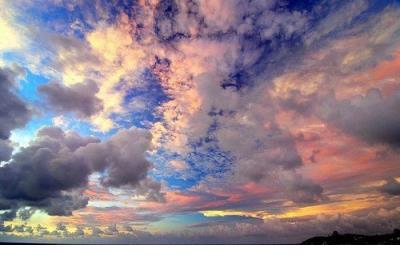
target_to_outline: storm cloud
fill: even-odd
[[[6,140],[1,140],[0,138],[0,162],[3,161],[8,161],[11,156],[13,149],[13,148],[10,141]]]
[[[102,178],[102,183],[107,186],[117,187],[126,186],[130,186],[134,187],[138,185],[140,181],[145,179],[151,166],[150,162],[145,157],[146,151],[150,149],[151,141],[151,137],[150,133],[144,130],[136,129],[129,129],[131,130],[122,129],[105,142],[97,144],[90,144],[87,146],[78,150],[77,153],[88,159],[90,165],[93,170],[101,172],[107,170],[107,175]]]
[[[0,169],[0,196],[9,203],[11,208],[16,209],[23,206],[36,207],[44,210],[53,215],[71,215],[72,210],[86,206],[88,199],[78,194],[72,192],[85,186],[87,182],[87,176],[92,172],[87,165],[84,158],[74,153],[77,148],[86,145],[91,142],[98,142],[98,139],[82,137],[75,133],[64,133],[61,129],[53,127],[45,127],[38,131],[36,139],[30,143],[28,147],[24,147],[17,153],[13,155],[12,160],[4,165]]]
[[[15,90],[16,84],[16,80],[19,74],[19,73],[13,70],[5,68],[0,68],[0,96],[1,94],[0,103],[0,139],[4,140],[9,138],[10,134],[12,130],[25,125],[28,121],[31,115],[31,112],[28,107],[16,94]],[[5,152],[0,152],[0,154],[4,153]],[[0,151],[3,149],[0,147]],[[3,146],[4,149],[4,143]]]
[[[149,182],[147,175],[151,165],[145,157],[146,152],[150,147],[151,135],[144,130],[132,129],[120,131],[108,140],[102,142],[96,137],[84,137],[74,132],[64,132],[61,128],[48,126],[39,130],[36,139],[13,156],[11,161],[0,167],[0,198],[4,203],[4,209],[16,209],[27,206],[42,209],[50,215],[71,215],[72,211],[85,207],[88,202],[88,198],[80,192],[87,186],[89,175],[95,172],[103,173],[102,184],[106,186],[119,187],[123,186],[133,189],[138,189],[138,194],[149,195],[153,200],[162,198],[159,187],[156,182]]]

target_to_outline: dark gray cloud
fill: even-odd
[[[99,142],[96,138],[91,138],[81,137],[75,133],[64,133],[61,129],[53,127],[46,127],[39,130],[36,140],[31,142],[29,146],[23,148],[13,156],[12,161],[0,168],[0,183],[2,184],[1,191],[3,196],[9,199],[23,199],[29,201],[40,201],[54,197],[59,197],[60,192],[80,187],[86,183],[87,177],[91,172],[83,157],[73,152],[78,147],[93,142]]]
[[[151,143],[151,135],[148,131],[137,129],[121,130],[120,130],[120,131],[105,142],[97,144],[90,144],[83,148],[79,149],[78,153],[88,159],[92,169],[100,172],[107,171],[107,173],[102,179],[102,184],[106,186],[118,187],[127,186],[136,187],[134,186],[139,186],[140,181],[146,179],[148,172],[152,165],[146,158],[146,151],[150,149]]]
[[[99,142],[99,140],[91,137],[82,137],[77,134],[72,132],[64,133],[61,129],[53,127],[45,127],[38,131],[37,138],[13,156],[11,161],[0,168],[0,196],[14,209],[24,206],[36,207],[41,209],[52,215],[71,215],[73,210],[86,206],[88,199],[80,194],[73,193],[73,191],[81,188],[86,185],[88,175],[92,172],[83,158],[74,152],[78,147],[86,145],[92,142]]]
[[[39,92],[45,96],[47,100],[55,111],[62,114],[64,113],[71,112],[75,113],[78,117],[82,118],[86,118],[91,116],[102,110],[102,103],[100,99],[96,97],[96,93],[97,93],[99,89],[94,81],[89,80],[85,82],[73,85],[69,87],[66,87],[56,82],[52,82],[46,85],[40,86],[38,89]]]
[[[157,202],[165,202],[165,196],[161,191],[161,183],[158,182],[154,180],[149,179],[145,179],[140,182],[139,186],[136,187],[137,194],[146,196],[146,199]]]
[[[396,179],[392,178],[390,180],[389,178],[383,186],[382,185],[381,191],[389,195],[395,196],[399,196],[400,194],[400,184]]]
[[[12,208],[12,204],[11,201],[6,199],[0,198],[0,210],[7,210]]]
[[[136,194],[145,196],[148,200],[157,201],[165,201],[164,196],[161,192],[161,184],[151,179],[147,176],[148,172],[152,167],[152,163],[146,159],[146,152],[151,149],[151,142],[152,136],[148,131],[139,129],[125,129],[120,131],[105,142],[97,144],[91,144],[78,150],[78,153],[82,155],[89,160],[92,169],[98,172],[106,172],[101,179],[101,183],[106,187],[127,188],[134,188]]]
[[[36,210],[31,208],[22,208],[20,209],[19,209],[17,214],[20,219],[22,220],[26,220],[30,218]]]
[[[310,180],[304,178],[298,175],[290,182],[288,195],[289,199],[297,203],[314,203],[320,201],[323,197],[323,188],[318,184]]]
[[[0,232],[12,232],[13,230],[12,226],[8,225],[6,226],[3,221],[0,221]]]
[[[333,96],[324,98],[324,100],[320,100],[318,105],[315,110],[315,114],[337,127],[348,133],[358,137],[371,144],[386,144],[393,147],[400,147],[400,94],[399,92],[387,97],[383,97],[379,90],[373,89],[364,96],[357,96],[349,100],[339,101]]]
[[[11,232],[24,233],[34,234],[33,233],[34,231],[32,227],[31,226],[23,225],[16,225],[12,227]]]
[[[48,214],[52,216],[71,216],[73,211],[84,208],[88,205],[89,198],[84,195],[82,191],[74,191],[64,194],[59,197],[55,198],[51,198],[43,202],[40,207]]]
[[[89,175],[95,172],[100,172],[104,174],[102,181],[104,186],[121,187],[135,189],[137,194],[144,195],[150,200],[163,201],[163,196],[160,192],[161,188],[160,184],[148,178],[147,173],[152,166],[145,156],[146,151],[150,149],[151,135],[145,130],[132,129],[120,131],[108,140],[103,142],[94,137],[83,137],[74,132],[65,132],[57,127],[44,127],[38,131],[36,139],[13,156],[11,161],[0,167],[0,199],[1,209],[12,209],[15,218],[15,210],[26,206],[40,209],[51,215],[57,215],[66,216],[71,215],[73,211],[85,207],[88,203],[88,199],[81,192],[87,185]]]
[[[11,131],[16,128],[24,126],[28,121],[30,117],[31,113],[29,109],[25,103],[18,97],[14,91],[14,87],[16,86],[16,79],[19,74],[18,72],[13,70],[9,69],[0,68],[0,132],[0,139],[4,140],[9,138]],[[0,155],[2,149],[0,146]]]
[[[13,148],[10,141],[6,140],[1,140],[0,138],[0,162],[2,161],[6,161],[10,159],[13,149]]]
[[[14,219],[16,216],[16,210],[10,210],[3,212],[0,216],[0,222],[3,221],[8,221]]]
[[[19,233],[23,233],[24,231],[24,225],[17,225],[13,227],[13,231]]]
[[[376,89],[370,89],[365,96],[356,96],[346,100],[338,100],[332,91],[318,94],[304,95],[297,91],[292,92],[287,98],[279,101],[281,108],[292,110],[307,116],[314,115],[345,132],[361,139],[370,144],[385,144],[395,148],[400,147],[400,93],[396,92],[389,96],[382,96],[380,90]]]

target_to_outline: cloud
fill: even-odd
[[[103,142],[94,137],[83,137],[74,132],[65,132],[59,128],[50,126],[39,129],[35,140],[15,154],[13,156],[11,161],[0,167],[0,200],[4,201],[4,209],[18,209],[26,206],[40,209],[51,215],[61,215],[66,216],[71,215],[72,211],[83,208],[88,204],[88,198],[81,192],[87,185],[89,175],[95,172],[105,172],[101,183],[106,186],[119,187],[125,187],[135,189],[137,194],[144,195],[153,200],[162,200],[161,185],[147,177],[147,173],[151,165],[145,157],[146,150],[150,149],[151,136],[147,131],[135,129],[123,130],[118,132],[108,140]]]
[[[46,13],[56,5],[60,15],[66,9],[73,17],[79,14],[79,19],[53,22],[53,17],[45,20],[51,30],[59,33],[46,34],[46,28],[31,31],[36,47],[25,54],[33,61],[26,65],[54,81],[37,89],[59,117],[53,121],[64,128],[77,126],[64,123],[60,115],[71,112],[105,132],[115,127],[128,127],[125,119],[139,110],[158,121],[151,126],[151,132],[135,129],[120,130],[103,140],[51,127],[40,130],[36,139],[13,155],[11,160],[0,164],[0,209],[6,211],[4,218],[29,218],[36,209],[52,215],[77,215],[73,219],[89,221],[94,224],[102,220],[112,225],[115,220],[131,221],[144,219],[137,215],[134,208],[87,208],[83,213],[74,211],[87,206],[89,193],[94,205],[129,205],[144,198],[158,203],[142,201],[139,206],[159,219],[167,214],[217,208],[228,215],[230,208],[241,208],[240,214],[255,214],[257,209],[263,215],[301,206],[309,215],[315,206],[309,203],[330,201],[330,195],[351,189],[341,184],[360,182],[361,186],[379,170],[393,168],[395,161],[384,164],[382,159],[369,163],[372,148],[358,141],[355,149],[344,133],[374,145],[384,144],[399,148],[398,94],[391,94],[397,90],[396,61],[391,58],[399,40],[398,7],[392,5],[376,14],[365,12],[372,2],[367,0],[322,2],[312,6],[295,3],[296,1],[223,0],[197,1],[145,1],[119,6],[124,0],[111,4],[101,0],[88,4],[81,1],[47,3],[40,11]],[[223,231],[219,241],[245,240],[234,233],[265,237],[275,232],[298,235],[305,230],[312,232],[319,225],[324,229],[332,228],[334,219],[319,218],[307,225],[301,221],[270,221],[263,225],[245,224],[217,224],[213,230],[205,234],[209,238]],[[148,175],[159,159],[148,159],[148,152],[154,149],[168,156],[162,158],[165,166],[174,167],[188,179],[177,183],[185,189],[162,193],[164,185]],[[150,115],[136,96],[136,87],[147,91],[147,85],[141,81],[143,71],[154,76],[165,97]],[[10,132],[25,123],[11,123],[0,138],[0,161],[7,161],[11,156]],[[87,192],[88,178],[91,174],[104,192]],[[384,193],[396,195],[397,182],[388,180]],[[366,224],[362,219],[346,218],[340,226],[344,229],[351,224]],[[198,236],[154,236],[150,238],[198,240]],[[102,226],[93,235],[116,232],[117,225],[107,229]],[[175,186],[175,176],[163,173],[164,177]],[[125,103],[131,92],[135,97],[130,106]],[[58,229],[52,234],[64,236],[64,230]],[[338,177],[351,177],[340,182],[334,181]],[[372,169],[368,174],[362,173],[367,167]],[[207,179],[215,174],[217,182]],[[349,157],[349,150],[357,150]],[[391,64],[378,64],[383,60]],[[31,65],[40,61],[39,67]],[[164,168],[155,171],[162,174]]]
[[[56,230],[59,231],[67,231],[67,229],[66,225],[62,223],[58,223],[56,227]]]
[[[54,82],[38,87],[38,91],[45,97],[50,104],[53,109],[59,114],[64,114],[69,112],[73,112],[80,118],[88,118],[94,115],[102,110],[102,103],[100,99],[96,97],[96,94],[99,90],[95,82],[90,80],[83,83],[75,84],[68,87],[62,85]]]
[[[36,211],[36,209],[30,208],[21,208],[20,210],[19,208],[17,215],[20,219],[25,221],[26,220],[30,218]]]
[[[320,105],[316,107],[316,113],[323,119],[347,133],[351,134],[371,144],[385,144],[395,148],[400,147],[400,112],[399,108],[400,102],[400,93],[397,92],[390,96],[384,97],[378,89],[370,89],[365,96],[356,96],[348,100],[338,100],[332,96],[325,96],[324,100],[320,100]]]
[[[13,149],[13,148],[10,141],[6,140],[1,140],[0,138],[0,162],[9,160],[11,156]]]
[[[114,225],[110,225],[105,229],[104,233],[105,235],[109,235],[113,236],[114,235],[118,235],[119,232],[117,228],[116,224],[112,224]]]
[[[400,184],[396,179],[392,178],[393,179],[388,179],[384,185],[382,186],[381,191],[389,195],[396,196],[400,195]]]
[[[16,94],[14,90],[16,83],[16,79],[20,73],[19,74],[20,70],[13,71],[13,70],[4,68],[0,68],[0,93],[1,97],[0,102],[0,139],[4,140],[9,138],[10,132],[14,129],[24,126],[30,118],[31,113],[28,107]],[[4,149],[4,143],[3,146]]]
[[[181,160],[171,160],[169,163],[173,169],[180,170],[184,170],[188,168],[188,166],[186,162]]]
[[[10,3],[6,3],[9,1],[0,0],[0,26],[1,30],[0,37],[0,52],[8,52],[18,50],[24,47],[26,41],[23,34],[24,28],[16,23],[16,15],[11,6]]]
[[[134,230],[133,226],[126,224],[124,225],[123,226],[123,230],[129,233],[132,232],[134,232]]]
[[[12,161],[1,168],[1,179],[3,186],[3,194],[7,197],[12,199],[41,200],[55,196],[64,191],[75,188],[79,188],[86,183],[86,178],[91,172],[83,158],[73,152],[81,146],[84,146],[92,142],[99,142],[94,138],[86,138],[74,133],[69,133],[65,134],[61,129],[54,127],[45,127],[38,131],[37,137],[28,147],[22,148],[20,152],[16,153],[13,157]]]
[[[316,6],[313,11],[319,15],[327,12],[327,16],[316,25],[314,29],[306,34],[304,37],[306,44],[310,45],[315,42],[319,41],[320,39],[325,38],[331,34],[338,31],[345,29],[345,26],[351,25],[354,20],[361,14],[368,9],[369,5],[368,0],[358,0],[354,1],[341,3],[340,1],[336,1],[329,5],[324,2],[320,5]]]
[[[52,215],[71,215],[72,210],[86,206],[88,199],[78,193],[76,195],[73,191],[83,187],[87,182],[87,176],[92,172],[87,165],[84,158],[74,153],[77,148],[86,145],[91,142],[99,142],[94,138],[88,138],[82,137],[75,133],[64,133],[61,129],[53,127],[45,127],[38,131],[36,139],[30,143],[28,147],[23,148],[13,156],[11,161],[0,167],[0,196],[11,203],[12,207],[17,209],[21,206],[28,206],[40,208]]]
[[[302,160],[299,155],[295,146],[294,139],[291,134],[277,124],[276,117],[276,111],[272,101],[267,92],[265,87],[261,85],[246,92],[246,95],[239,98],[233,113],[228,112],[217,118],[218,126],[216,132],[216,136],[220,148],[230,153],[234,156],[235,160],[234,172],[236,177],[250,179],[254,181],[280,179],[280,173],[290,170],[294,170],[302,165]]]
[[[147,173],[152,165],[146,158],[146,152],[151,149],[151,134],[145,130],[135,129],[123,129],[106,141],[98,144],[91,144],[79,150],[78,153],[89,160],[92,169],[100,172],[107,171],[107,173],[101,180],[103,185],[107,186],[118,187],[127,186],[133,187],[138,186],[141,181],[147,179]]]
[[[345,35],[337,37],[327,34],[325,41],[326,45],[317,49],[310,49],[303,55],[304,59],[300,65],[295,65],[288,71],[274,79],[274,87],[276,99],[282,109],[296,111],[297,115],[301,114],[311,118],[316,117],[323,122],[327,123],[330,127],[337,128],[372,145],[385,144],[394,148],[399,147],[398,132],[398,107],[399,96],[396,91],[398,87],[398,81],[391,77],[382,77],[382,70],[390,73],[396,70],[396,61],[399,37],[394,34],[399,28],[399,24],[394,22],[399,13],[399,8],[386,8],[381,12],[370,17],[363,23],[351,23],[353,19],[363,13],[368,6],[366,1],[356,1],[349,4],[345,3],[341,8],[349,7],[347,12],[354,13],[349,20],[333,19],[348,30],[356,33],[351,36]],[[335,17],[339,17],[344,13],[336,12],[327,17],[327,22]],[[323,19],[317,28],[324,24]]]
[[[228,3],[221,1],[204,1],[187,4],[180,1],[162,1],[157,7],[156,30],[161,43],[171,45],[174,49],[167,50],[159,49],[155,50],[157,60],[152,71],[157,75],[171,100],[163,104],[160,108],[163,120],[153,125],[152,131],[157,145],[172,152],[188,156],[194,149],[206,151],[210,147],[233,158],[233,171],[226,174],[238,179],[258,181],[280,179],[281,172],[301,167],[302,161],[296,149],[294,141],[290,133],[279,127],[275,119],[276,114],[274,104],[268,93],[267,84],[260,84],[257,75],[249,77],[249,86],[234,77],[238,69],[247,73],[257,61],[257,68],[266,70],[268,64],[262,62],[268,47],[280,46],[276,41],[281,39],[288,40],[304,32],[308,26],[307,14],[297,11],[292,12],[276,8],[277,1],[232,1]],[[278,49],[277,54],[286,53]]]
[[[85,235],[83,227],[78,225],[76,228],[75,232],[72,233],[73,236],[82,237]]]
[[[300,12],[296,11],[292,12],[286,10],[274,8],[280,2],[275,0],[267,1],[257,1],[233,0],[228,2],[220,0],[207,0],[203,1],[161,1],[154,7],[155,27],[155,32],[158,38],[165,42],[177,42],[183,39],[196,38],[211,38],[217,36],[238,34],[239,35],[250,35],[256,33],[263,40],[270,40],[279,34],[288,38],[293,35],[302,31],[307,23],[307,17]]]
[[[0,214],[0,222],[4,221],[8,221],[14,219],[16,216],[16,211],[14,210],[10,210],[6,211]]]
[[[100,228],[93,226],[91,227],[92,235],[93,236],[98,236],[104,234],[104,233]]]
[[[14,227],[13,225],[12,232],[20,233],[24,233],[33,234],[33,228],[31,226],[25,225],[15,225]]]
[[[92,234],[85,234],[82,239],[76,240],[76,236],[70,233],[60,239],[60,233],[51,232],[42,226],[35,228],[37,235],[30,237],[34,240],[40,240],[41,237],[52,237],[59,241],[69,243],[73,242],[93,244],[203,244],[295,244],[317,235],[330,235],[334,230],[340,233],[373,234],[383,234],[392,232],[399,224],[399,207],[390,208],[388,207],[360,213],[348,214],[335,214],[331,215],[321,214],[312,218],[255,220],[247,220],[239,222],[235,221],[217,221],[201,224],[189,225],[186,231],[176,232],[176,231],[152,233],[148,231],[135,230],[131,231],[123,228],[124,231],[118,231],[117,227],[123,227],[123,225],[110,225],[103,230],[99,227],[95,226],[90,227]],[[16,226],[0,224],[0,231],[7,232],[8,236],[2,236],[4,239],[11,238]],[[196,231],[190,231],[189,228],[196,228]]]
[[[4,222],[2,221],[0,221],[0,232],[12,232],[12,226],[8,225],[4,225]]]
[[[24,72],[18,66],[13,69],[3,68],[0,67],[0,93],[1,97],[0,102],[0,162],[9,160],[12,154],[13,148],[12,143],[7,139],[10,137],[11,131],[17,128],[22,127],[27,123],[31,116],[31,112],[27,104],[20,99],[16,94],[15,90],[17,78]]]
[[[157,138],[161,139],[164,147],[179,153],[187,153],[191,145],[202,138],[207,138],[208,131],[216,120],[209,114],[217,112],[233,112],[238,99],[245,96],[238,93],[234,88],[239,89],[244,82],[238,80],[241,74],[248,75],[249,83],[253,84],[257,79],[256,75],[250,76],[252,67],[265,70],[267,64],[262,62],[266,54],[266,50],[276,45],[278,52],[274,54],[282,54],[275,39],[283,39],[288,40],[302,33],[307,27],[308,17],[301,12],[275,8],[279,1],[234,1],[195,1],[188,3],[184,1],[161,1],[156,8],[155,17],[165,24],[165,32],[158,26],[159,33],[163,33],[161,44],[154,44],[158,49],[153,50],[157,60],[153,70],[159,77],[171,100],[162,105],[160,109],[163,116],[163,121],[155,125],[152,131]],[[172,45],[174,49],[167,49]]]
[[[319,202],[323,197],[322,192],[323,194],[323,188],[318,184],[310,180],[305,179],[301,176],[297,175],[289,185],[289,187],[288,198],[297,203],[312,203]]]
[[[73,211],[85,208],[88,204],[89,199],[78,190],[79,191],[73,191],[69,193],[65,193],[61,196],[56,198],[51,198],[46,201],[42,204],[40,202],[39,208],[43,209],[48,215],[53,216],[72,216]],[[44,203],[45,207],[41,207]]]

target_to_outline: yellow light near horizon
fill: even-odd
[[[349,213],[365,209],[371,207],[371,204],[369,200],[356,200],[356,201],[336,203],[324,204],[312,206],[303,207],[274,216],[270,216],[275,218],[284,219],[295,218],[321,215],[322,214],[328,215],[332,215],[344,213]]]
[[[252,211],[230,210],[211,210],[201,211],[200,213],[207,217],[241,216],[248,217],[258,218],[266,220],[271,219],[285,219],[317,216],[322,214],[327,215],[333,215],[346,213],[346,214],[370,208],[375,207],[375,204],[380,202],[373,198],[361,198],[359,199],[351,199],[325,204],[313,205],[304,207],[294,208],[282,213],[278,214],[271,214],[266,211]]]
[[[207,211],[203,211],[199,212],[201,213],[206,217],[215,217],[234,216],[252,217],[257,218],[264,218],[268,216],[268,213],[265,211],[254,211],[256,212],[249,211],[229,210],[208,210]]]

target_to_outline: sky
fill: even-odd
[[[389,233],[400,226],[400,2],[385,0],[323,1],[256,0],[0,0],[0,242],[18,242],[126,244],[278,244],[297,243],[315,235],[326,235],[332,232],[370,234]]]

